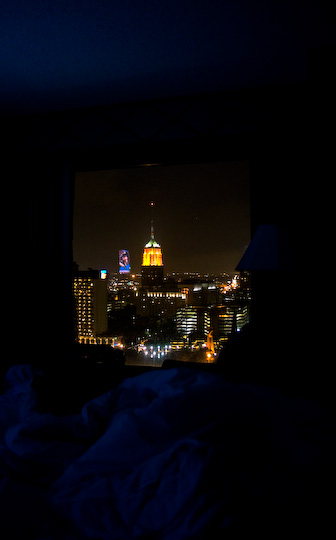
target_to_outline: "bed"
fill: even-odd
[[[20,538],[41,540],[122,539],[155,539],[170,540],[206,538],[242,538],[257,532],[259,537],[274,538],[305,531],[321,531],[332,523],[332,508],[327,495],[328,484],[333,488],[334,477],[332,473],[335,451],[334,426],[332,413],[313,401],[290,398],[269,387],[232,383],[217,374],[189,368],[158,369],[123,381],[115,388],[85,404],[79,414],[59,415],[39,412],[33,382],[36,375],[31,365],[17,365],[8,370],[5,383],[6,390],[0,397],[0,491],[1,537],[5,540]]]

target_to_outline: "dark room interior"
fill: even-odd
[[[24,538],[45,540],[95,538],[243,538],[255,532],[264,538],[291,537],[311,532],[323,539],[334,525],[329,490],[333,485],[332,460],[335,448],[332,309],[333,281],[329,268],[331,255],[331,187],[334,176],[335,27],[329,3],[323,1],[227,2],[133,2],[22,0],[2,3],[0,17],[1,66],[0,109],[2,129],[3,196],[11,212],[2,211],[4,339],[1,366],[0,509],[4,539]],[[152,164],[208,163],[243,160],[250,162],[251,242],[262,225],[273,225],[279,232],[277,268],[259,267],[246,255],[238,269],[251,271],[252,302],[250,330],[229,344],[217,366],[184,368],[173,362],[160,372],[124,366],[120,357],[108,368],[83,359],[76,349],[72,290],[74,185],[76,172],[126,168]],[[120,419],[120,450],[112,449],[110,429],[113,415],[127,410],[130,416]],[[144,403],[153,409],[152,425],[139,412]],[[107,464],[103,449],[110,444],[116,460]],[[166,443],[166,455],[153,436],[155,429]],[[226,451],[225,433],[235,445]],[[211,479],[217,478],[219,488],[209,488]],[[195,405],[204,398],[204,423],[202,410]],[[121,453],[127,454],[129,470],[121,459]],[[146,443],[156,450],[145,452]],[[231,487],[221,495],[227,481]],[[153,467],[143,468],[152,459]]]

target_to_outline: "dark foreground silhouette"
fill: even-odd
[[[49,540],[113,539],[161,539],[246,538],[256,534],[260,539],[316,536],[324,539],[334,532],[332,491],[334,484],[335,426],[333,413],[329,408],[311,399],[292,397],[269,386],[255,383],[229,381],[212,366],[180,367],[166,362],[166,369],[126,370],[121,357],[107,368],[103,358],[94,367],[81,351],[77,358],[83,362],[77,369],[52,379],[52,373],[42,373],[29,365],[12,366],[4,379],[4,392],[0,397],[0,495],[1,537],[7,540],[19,538]],[[101,390],[105,384],[105,393],[86,400],[87,396]]]

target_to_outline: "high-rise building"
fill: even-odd
[[[214,306],[211,310],[211,325],[214,330],[214,336],[216,340],[222,341],[226,341],[230,335],[241,330],[249,321],[249,307],[247,303],[223,305]]]
[[[149,242],[145,245],[143,253],[142,272],[142,287],[160,287],[163,283],[163,260],[161,247],[155,239],[154,236],[154,223],[153,214],[154,202],[150,202],[152,212],[151,221],[151,236]]]
[[[167,288],[159,288],[155,290],[145,289],[147,288],[141,288],[140,290],[135,292],[135,296],[134,300],[137,308],[138,314],[142,316],[157,317],[159,316],[162,319],[172,319],[175,317],[177,309],[185,306],[187,293],[176,290],[170,290]]]
[[[107,280],[100,277],[98,270],[80,271],[75,267],[73,279],[73,294],[75,305],[77,338],[79,342],[82,337],[96,337],[107,332],[108,327],[107,320]]]
[[[204,339],[208,334],[210,330],[210,317],[209,310],[205,308],[201,307],[193,307],[189,306],[187,307],[183,307],[177,310],[176,318],[177,320],[177,331],[180,335],[184,335],[189,336],[192,334],[196,337]]]

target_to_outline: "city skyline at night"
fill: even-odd
[[[73,243],[74,259],[81,268],[107,268],[109,272],[117,272],[119,249],[126,247],[132,260],[132,272],[141,272],[144,254],[143,250],[148,242],[149,225],[153,217],[149,202],[155,200],[155,232],[165,253],[164,260],[165,272],[195,272],[206,273],[233,272],[249,242],[250,235],[249,167],[247,162],[219,163],[141,167],[106,171],[78,173],[76,177],[74,220],[74,239]]]

